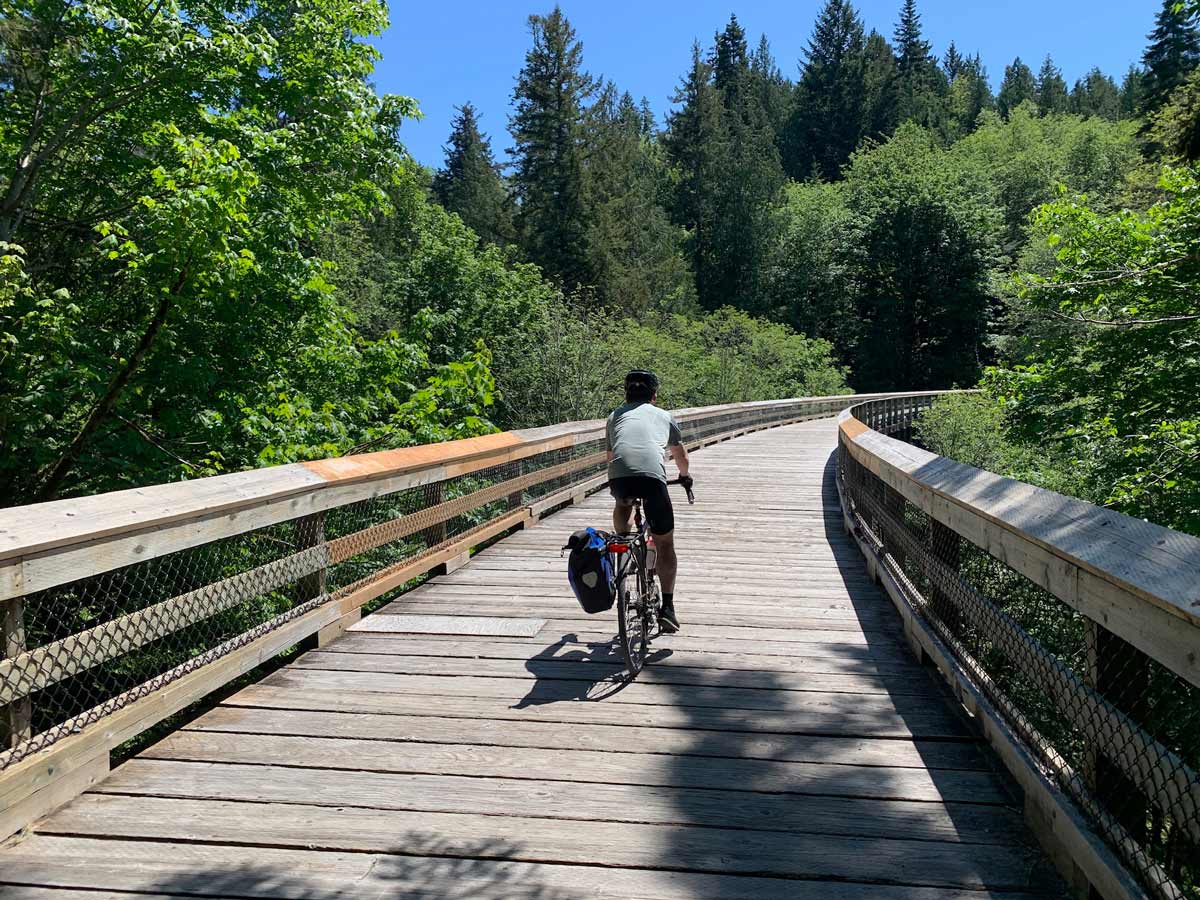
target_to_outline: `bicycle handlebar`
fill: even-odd
[[[685,486],[685,491],[690,505],[694,505],[695,501],[694,494],[690,486]],[[681,485],[682,483],[681,479],[677,478],[667,482],[670,485]]]

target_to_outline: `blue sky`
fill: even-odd
[[[528,45],[527,18],[530,13],[548,11],[554,3],[504,0],[444,0],[440,3],[392,4],[393,27],[376,42],[385,57],[375,72],[379,91],[416,97],[425,116],[422,121],[406,123],[402,131],[405,145],[422,164],[440,166],[454,105],[473,101],[502,161],[508,144],[507,122],[514,79]],[[647,96],[660,120],[670,105],[669,99],[688,63],[691,43],[696,38],[705,46],[735,11],[754,45],[765,31],[784,74],[793,80],[821,0],[742,2],[733,0],[564,0],[561,4],[583,42],[585,66],[593,75],[604,75],[637,97]],[[1071,83],[1096,64],[1120,81],[1130,63],[1139,60],[1160,4],[1157,0],[918,0],[926,37],[940,56],[952,38],[964,53],[980,53],[997,88],[1005,66],[1018,54],[1036,70],[1048,51]],[[868,28],[876,28],[890,38],[901,0],[860,0],[858,5]]]

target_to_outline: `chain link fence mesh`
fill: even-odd
[[[517,517],[528,505],[599,480],[606,469],[602,432],[594,438],[458,476],[389,493],[168,554],[0,603],[0,772],[109,715],[330,602],[400,580],[364,605],[365,613],[384,604],[433,567],[433,560],[448,552],[465,552],[474,532],[483,540],[507,515]],[[803,401],[774,405],[756,405],[682,417],[684,438],[690,445],[742,430],[835,413],[846,401]]]
[[[839,452],[839,480],[857,527],[898,583],[912,609],[927,622],[1040,763],[1045,775],[1068,793],[1153,896],[1165,900],[1200,900],[1200,690],[921,510],[860,463],[842,446]],[[912,421],[928,401],[876,401],[855,408],[855,417],[878,432],[910,441]]]

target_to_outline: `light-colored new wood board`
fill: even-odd
[[[496,636],[523,637],[535,637],[546,624],[546,620],[478,616],[423,615],[396,614],[368,616],[346,629],[354,632]]]

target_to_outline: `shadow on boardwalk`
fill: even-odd
[[[670,685],[675,706],[690,716],[691,745],[671,759],[676,783],[686,784],[694,758],[720,756],[808,762],[792,783],[780,784],[778,767],[738,768],[725,787],[743,794],[750,809],[781,793],[789,794],[790,814],[746,825],[746,816],[732,812],[724,822],[714,818],[711,791],[676,791],[679,825],[724,826],[706,834],[687,827],[673,829],[671,845],[663,851],[663,862],[701,871],[734,871],[828,881],[861,881],[862,898],[878,896],[876,885],[955,887],[985,898],[993,891],[1062,896],[1062,885],[1050,864],[1023,829],[1015,800],[1005,805],[1007,781],[989,767],[991,760],[952,710],[948,691],[912,662],[897,620],[881,612],[883,593],[864,587],[865,568],[858,554],[840,551],[848,546],[834,478],[836,456],[825,467],[821,496],[826,540],[834,548],[839,572],[867,643],[822,643],[820,653],[841,660],[838,672],[888,672],[887,660],[902,660],[880,680],[881,694],[811,694],[812,701],[797,698],[792,722],[775,720],[768,733],[745,730],[745,710],[691,706],[689,685]],[[845,765],[856,742],[875,737],[877,746],[916,748],[905,762],[866,769]],[[899,782],[917,772],[929,779],[938,796],[956,798],[955,802],[908,802],[912,789]],[[760,671],[757,688],[796,698],[796,675]],[[994,776],[996,798],[964,798],[963,777],[966,767],[980,780]],[[741,673],[717,669],[714,686]],[[869,781],[869,791],[856,797],[854,792]]]
[[[433,833],[412,832],[401,835],[391,855],[335,854],[329,866],[311,865],[311,856],[300,851],[263,851],[264,858],[279,855],[295,858],[296,866],[275,862],[224,868],[205,867],[170,875],[140,889],[156,895],[226,898],[286,898],[290,900],[409,900],[413,898],[457,900],[579,900],[582,894],[568,893],[542,883],[536,866],[505,861],[525,855],[520,842],[501,840],[470,842],[448,840]]]

